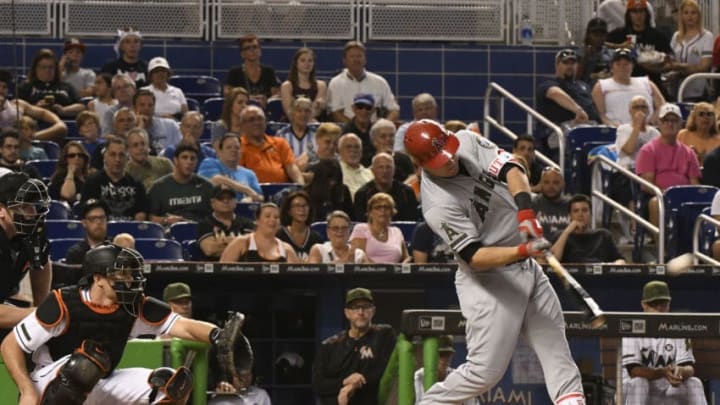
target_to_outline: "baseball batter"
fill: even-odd
[[[458,258],[459,269],[456,274],[455,284],[462,314],[466,319],[467,361],[443,381],[432,386],[424,396],[421,405],[458,404],[487,391],[501,379],[508,365],[520,334],[525,336],[540,360],[550,397],[558,405],[585,405],[580,373],[571,357],[564,331],[564,322],[559,301],[545,274],[532,258],[550,248],[531,207],[528,181],[522,166],[514,157],[486,139],[464,129],[453,135],[433,120],[419,120],[407,129],[404,141],[406,149],[423,168],[421,188],[423,215],[433,231],[446,241]]]

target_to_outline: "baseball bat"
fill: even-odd
[[[566,289],[577,303],[588,316],[592,327],[596,329],[605,325],[607,321],[605,315],[596,302],[568,271],[549,250],[545,252],[545,258],[555,274],[559,277]]]

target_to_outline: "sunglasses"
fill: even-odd
[[[706,111],[701,111],[697,113],[698,116],[703,117],[714,117],[715,115],[715,113],[714,112]]]
[[[66,156],[66,158],[71,159],[75,158],[82,157],[84,158],[84,154],[80,153],[68,153]]]
[[[373,106],[371,106],[364,104],[354,104],[354,107],[358,109],[371,110],[373,109]]]

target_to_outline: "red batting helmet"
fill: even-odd
[[[427,168],[439,168],[449,161],[455,154],[459,146],[458,138],[438,123],[432,120],[424,119],[412,123],[408,128],[405,134],[404,141],[405,148],[408,153],[413,156],[420,165]]]

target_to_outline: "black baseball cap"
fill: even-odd
[[[593,32],[602,32],[607,33],[608,31],[608,27],[606,21],[600,18],[597,18],[597,17],[590,20],[587,25],[587,30]]]
[[[221,196],[225,194],[232,197],[236,197],[236,192],[231,189],[225,185],[216,185],[213,189],[212,194],[212,198],[216,199],[220,199]]]
[[[575,51],[571,49],[567,48],[561,50],[556,53],[555,59],[556,63],[559,62],[564,62],[568,60],[578,61],[577,60],[577,55]]]
[[[85,218],[88,213],[92,210],[96,208],[102,208],[106,214],[106,215],[110,213],[109,207],[107,205],[103,200],[99,199],[94,199],[94,198],[86,201],[82,208],[81,214],[81,218]]]
[[[635,58],[631,49],[625,48],[620,48],[616,49],[613,55],[612,60],[614,62],[623,58],[628,60],[632,62],[635,62]]]

